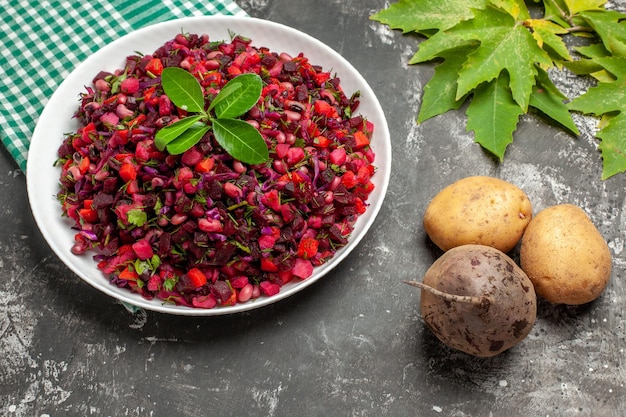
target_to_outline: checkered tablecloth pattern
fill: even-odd
[[[29,143],[40,113],[55,90],[79,63],[108,43],[132,31],[154,23],[189,16],[220,14],[244,16],[245,12],[232,0],[88,0],[0,0],[0,37],[2,44],[0,51],[0,67],[2,71],[0,78],[0,138],[21,169],[25,172]]]

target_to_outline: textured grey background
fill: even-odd
[[[149,312],[132,313],[78,279],[56,258],[39,233],[30,214],[24,178],[5,150],[0,151],[0,412],[7,416],[387,416],[622,416],[626,414],[626,298],[624,250],[626,173],[601,182],[601,161],[593,135],[596,120],[577,117],[583,135],[573,138],[532,116],[524,116],[503,164],[495,163],[466,133],[464,112],[452,112],[417,126],[415,122],[422,89],[432,74],[432,66],[406,66],[419,41],[369,20],[369,16],[389,4],[383,0],[242,0],[238,3],[251,15],[287,24],[326,42],[353,63],[374,89],[388,117],[393,147],[393,171],[387,199],[371,231],[351,255],[327,277],[293,297],[257,311],[232,316],[208,318],[173,317]],[[445,348],[425,329],[418,313],[419,292],[401,283],[402,279],[419,279],[438,254],[421,229],[421,217],[427,202],[442,188],[456,179],[475,174],[496,176],[516,184],[528,193],[536,211],[557,203],[574,203],[586,210],[607,240],[615,260],[611,283],[599,301],[578,308],[540,304],[539,320],[530,336],[510,351],[491,359],[472,358]],[[572,97],[588,87],[577,79],[556,79]]]

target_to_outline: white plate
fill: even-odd
[[[27,166],[27,189],[33,215],[44,237],[57,256],[76,274],[97,289],[121,301],[139,307],[165,313],[194,316],[215,315],[240,312],[261,307],[288,297],[314,283],[335,267],[357,246],[372,224],[381,207],[388,186],[391,164],[391,147],[388,126],[379,102],[369,85],[353,66],[334,50],[310,36],[287,26],[249,17],[207,16],[185,18],[156,24],[133,32],[102,48],[78,66],[54,93],[41,115],[31,141]],[[264,46],[275,52],[285,52],[294,56],[302,51],[312,64],[320,65],[326,70],[337,74],[347,95],[360,90],[361,102],[358,112],[374,123],[375,129],[371,144],[375,152],[377,171],[372,179],[376,189],[369,195],[367,212],[358,219],[348,244],[336,253],[329,262],[316,268],[312,276],[306,280],[285,284],[277,295],[257,299],[246,303],[210,309],[199,309],[165,304],[160,300],[148,300],[127,290],[114,287],[97,268],[90,254],[75,256],[70,251],[73,241],[74,232],[62,214],[60,205],[56,199],[60,169],[53,166],[64,134],[78,129],[77,122],[71,118],[79,105],[78,96],[100,70],[112,71],[123,66],[126,57],[138,51],[149,54],[180,32],[208,34],[212,40],[230,40],[230,32],[251,38],[254,46]]]

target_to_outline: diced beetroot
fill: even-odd
[[[264,281],[259,284],[261,292],[266,296],[271,296],[275,295],[280,292],[280,287],[279,285],[269,281]]]
[[[271,235],[261,235],[258,239],[259,248],[262,250],[271,249],[273,248],[277,239],[277,238]]]
[[[108,112],[103,114],[100,118],[100,120],[103,124],[113,126],[117,125],[120,119],[119,118],[115,112]]]
[[[337,148],[332,151],[329,156],[330,162],[336,165],[343,165],[346,161],[346,153],[345,148],[341,147],[343,148]]]
[[[132,248],[138,258],[142,260],[146,260],[152,258],[154,254],[151,244],[145,239],[136,242],[132,244]]]
[[[287,152],[287,162],[289,166],[293,166],[295,165],[304,159],[305,155],[304,149],[299,147],[290,147]]]
[[[276,212],[280,212],[280,197],[278,192],[276,189],[272,189],[264,194],[261,199],[261,202],[265,205],[269,207]]]
[[[244,276],[238,276],[230,281],[232,287],[238,289],[240,289],[249,284],[249,280],[248,277]]]
[[[287,271],[282,271],[278,272],[278,276],[281,281],[283,285],[289,282],[293,279],[294,275],[293,271],[289,270],[285,270]]]
[[[199,151],[197,147],[193,147],[183,153],[181,160],[183,164],[190,166],[194,166],[199,163],[202,159],[203,158],[203,154]]]
[[[197,296],[193,298],[192,299],[192,303],[193,307],[200,308],[209,309],[214,308],[217,304],[217,302],[215,298],[212,294],[207,294],[209,295],[201,296]]]
[[[289,144],[283,143],[285,144],[277,144],[276,147],[276,153],[278,158],[281,159],[285,158],[287,155],[288,150],[290,149],[291,145]]]
[[[223,281],[217,281],[212,285],[211,293],[222,303],[227,302],[231,297],[232,291],[227,283]]]
[[[120,91],[125,94],[130,95],[134,94],[139,91],[139,79],[134,77],[128,77],[121,82],[120,87]]]
[[[293,274],[299,278],[304,279],[308,278],[312,275],[313,271],[313,266],[310,260],[300,258],[296,258],[294,266],[292,269]]]
[[[162,283],[162,280],[160,276],[155,274],[156,275],[152,275],[148,281],[147,285],[147,289],[150,291],[154,292],[158,291]]]
[[[143,140],[145,141],[140,141],[137,145],[135,153],[135,157],[138,162],[148,162],[151,158],[151,152],[155,149],[152,140]]]
[[[159,116],[169,116],[173,111],[173,105],[171,101],[167,95],[164,94],[159,96],[158,101]]]
[[[295,210],[291,204],[284,204],[280,206],[280,210],[282,218],[285,223],[289,223],[293,221],[295,217]]]

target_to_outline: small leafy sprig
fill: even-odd
[[[197,144],[204,135],[211,130],[220,146],[235,159],[248,164],[261,164],[269,159],[268,147],[258,130],[245,121],[237,118],[243,115],[253,107],[260,98],[262,90],[262,80],[257,74],[245,73],[231,79],[220,91],[205,110],[205,99],[202,87],[196,78],[186,70],[176,67],[169,67],[164,69],[161,75],[161,82],[165,93],[175,105],[186,112],[193,113],[159,130],[155,137],[155,146],[162,151],[166,149],[171,154],[180,154]]]
[[[532,110],[574,135],[580,134],[571,112],[577,112],[600,117],[597,136],[603,161],[602,179],[626,172],[626,46],[626,14],[604,8],[605,0],[533,0],[543,6],[543,16],[533,17],[527,4],[530,0],[399,0],[369,18],[406,33],[416,33],[424,38],[409,64],[436,62],[434,75],[424,88],[417,119],[418,123],[467,104],[467,131],[473,131],[475,141],[501,161],[517,127],[520,117]],[[594,77],[599,83],[577,97],[566,97],[551,80],[551,70],[555,73],[565,68],[578,75]],[[589,45],[569,48],[565,40],[568,35],[585,37]],[[579,55],[575,58],[569,53],[572,49]]]

